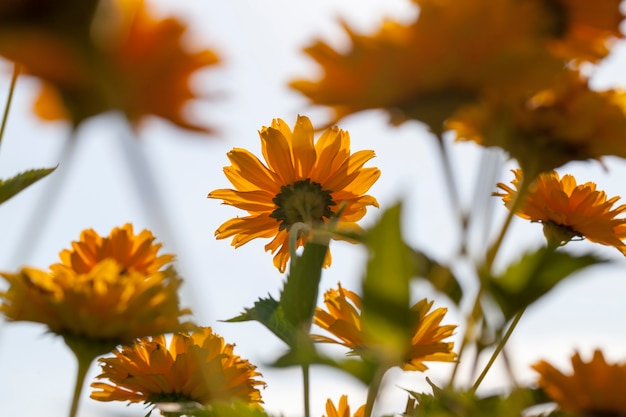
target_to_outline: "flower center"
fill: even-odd
[[[313,224],[321,222],[331,217],[333,213],[329,207],[336,205],[331,196],[331,191],[327,190],[323,190],[321,184],[315,182],[311,182],[308,178],[281,187],[280,192],[272,200],[277,207],[269,216],[280,222],[279,230],[290,230],[291,226],[295,223],[301,222],[309,224]]]

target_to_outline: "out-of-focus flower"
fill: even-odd
[[[29,321],[45,324],[50,331],[70,339],[79,339],[112,347],[118,344],[129,342],[135,338],[189,329],[190,323],[181,323],[181,317],[191,312],[187,309],[180,309],[178,291],[182,281],[171,267],[162,270],[158,269],[173,258],[169,255],[157,256],[156,252],[161,244],[152,244],[152,234],[145,231],[136,236],[132,234],[132,227],[127,225],[120,229],[114,229],[109,237],[103,239],[90,229],[82,233],[80,242],[73,242],[73,250],[65,250],[61,252],[62,263],[52,264],[49,272],[32,268],[24,268],[18,273],[0,273],[9,284],[8,289],[0,294],[0,310],[10,321]]]
[[[416,21],[406,25],[386,20],[378,32],[372,35],[360,35],[345,26],[352,45],[344,52],[334,49],[321,40],[304,50],[323,68],[324,76],[317,81],[295,80],[290,85],[308,97],[312,103],[332,107],[335,114],[333,122],[349,114],[368,109],[381,109],[387,112],[395,125],[412,118],[424,122],[435,132],[441,132],[443,122],[462,105],[473,101],[485,90],[502,90],[512,94],[547,85],[554,74],[562,69],[562,61],[549,52],[545,44],[546,14],[544,8],[535,2],[508,0],[494,2],[489,0],[457,1],[453,0],[419,1],[420,11]]]
[[[356,222],[365,215],[367,206],[378,206],[376,199],[365,194],[378,178],[381,172],[376,168],[363,168],[364,164],[374,156],[374,152],[369,150],[350,153],[350,138],[348,133],[335,127],[327,130],[314,142],[314,131],[310,120],[304,116],[299,116],[292,132],[288,125],[281,119],[274,119],[270,127],[263,127],[260,134],[265,164],[247,150],[236,147],[227,154],[232,165],[224,168],[225,175],[236,189],[220,189],[212,191],[207,197],[221,199],[224,203],[247,211],[249,216],[233,218],[222,224],[215,233],[218,239],[233,237],[231,245],[238,247],[256,238],[274,238],[264,248],[274,253],[274,265],[283,273],[290,255],[288,240],[291,227],[298,222],[313,228],[337,216],[339,230],[359,228]],[[300,233],[297,243],[298,247],[304,244],[304,236]],[[324,265],[330,264],[329,254]]]
[[[595,91],[590,89],[587,81],[576,72],[570,71],[562,74],[551,87],[519,100],[511,100],[498,94],[492,94],[475,106],[468,106],[449,121],[448,128],[455,131],[458,139],[474,141],[484,146],[496,146],[505,150],[516,159],[527,175],[550,171],[570,161],[577,160],[596,159],[609,155],[626,157],[626,142],[623,138],[626,131],[626,92],[618,90]]]
[[[416,314],[416,327],[414,328],[410,346],[404,363],[399,365],[406,371],[424,371],[429,368],[423,363],[428,361],[451,362],[456,361],[456,355],[452,350],[455,343],[442,341],[452,335],[456,326],[452,325],[441,325],[441,321],[447,312],[447,308],[437,308],[430,312],[434,301],[422,299],[411,308]],[[336,339],[321,335],[311,335],[318,342],[339,344],[349,348],[352,354],[360,354],[363,350],[367,350],[367,340],[361,328],[361,298],[355,293],[340,286],[336,289],[328,290],[324,295],[324,303],[328,311],[317,307],[313,323],[332,334]]]
[[[600,350],[595,350],[592,361],[584,362],[577,351],[571,358],[573,369],[573,374],[566,375],[547,362],[542,360],[531,367],[539,373],[538,384],[547,394],[562,410],[583,415],[621,416],[626,414],[626,398],[623,394],[623,388],[626,384],[626,364],[608,364]]]
[[[90,398],[101,401],[127,401],[131,403],[142,402],[149,404],[173,402],[195,402],[205,405],[215,402],[243,401],[252,405],[262,403],[261,394],[257,387],[265,384],[257,378],[262,375],[256,371],[256,367],[248,361],[233,353],[234,345],[224,343],[224,339],[213,332],[210,327],[200,328],[191,333],[174,333],[168,346],[164,335],[138,340],[132,345],[123,346],[115,350],[114,357],[98,359],[103,370],[97,379],[108,379],[108,382],[95,382],[90,385],[94,388]]]
[[[219,60],[213,51],[206,49],[193,52],[188,51],[182,39],[186,29],[185,24],[174,18],[159,19],[154,17],[143,0],[116,0],[101,3],[94,14],[80,14],[90,30],[72,37],[63,34],[47,25],[37,26],[37,21],[24,27],[0,30],[0,54],[22,65],[26,73],[39,77],[46,82],[35,106],[37,113],[45,119],[70,119],[75,126],[88,118],[112,110],[120,111],[135,127],[148,116],[160,117],[186,129],[208,132],[208,128],[192,122],[185,113],[185,106],[197,97],[189,85],[190,77],[197,71],[216,64]],[[80,7],[72,4],[69,11]]]
[[[555,54],[568,60],[596,62],[609,54],[611,44],[624,36],[620,30],[620,25],[624,18],[620,8],[621,0],[599,0],[591,2],[586,0],[540,0],[549,12],[553,20],[553,38],[549,43],[549,47]]]
[[[347,395],[341,395],[339,402],[338,407],[336,407],[331,399],[327,399],[326,406],[326,414],[322,417],[363,417],[365,410],[365,405],[363,405],[357,409],[354,414],[350,414],[350,407],[348,403],[348,399]]]
[[[626,205],[612,207],[621,198],[617,196],[607,199],[606,192],[596,190],[596,184],[591,182],[577,185],[576,180],[572,175],[565,175],[560,179],[558,172],[543,173],[532,183],[521,204],[515,214],[530,221],[543,223],[544,233],[549,243],[553,245],[562,245],[574,238],[586,238],[590,241],[614,247],[626,255],[626,244],[622,241],[626,236],[626,218],[615,217],[626,212]],[[500,197],[508,208],[512,207],[523,178],[522,170],[514,170],[515,178],[512,182],[513,187],[498,182],[497,187],[504,192],[493,194]]]

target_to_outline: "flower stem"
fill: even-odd
[[[379,392],[384,374],[386,373],[387,368],[383,366],[379,366],[372,380],[369,385],[365,409],[363,417],[371,417],[373,409],[374,404]]]
[[[85,378],[90,366],[93,359],[82,358],[77,354],[78,369],[72,403],[70,411],[69,417],[75,417],[77,413],[80,397],[84,383]]]
[[[450,202],[454,211],[459,221],[461,228],[461,233],[464,237],[466,231],[468,220],[467,222],[467,217],[462,210],[460,200],[459,193],[452,168],[449,154],[445,145],[444,139],[441,134],[437,135],[437,140],[442,167],[444,172],[444,176],[448,190],[449,190]],[[461,240],[465,242],[465,239]]]
[[[0,145],[4,134],[8,118],[9,110],[11,106],[12,100],[14,93],[16,84],[20,71],[20,64],[15,63],[12,77],[10,85],[6,103],[4,112],[0,126]]]
[[[472,392],[475,392],[483,380],[498,356],[508,341],[510,337],[520,320],[525,310],[523,309],[517,313],[508,328],[505,334],[497,345],[488,362],[474,384],[471,389]]]
[[[304,401],[304,417],[310,417],[310,383],[309,364],[302,364],[303,377]]]

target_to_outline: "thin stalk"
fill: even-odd
[[[482,294],[482,286],[481,284],[475,298],[472,310],[467,320],[466,328],[457,357],[457,360],[454,366],[453,371],[448,384],[451,387],[456,377],[461,360],[461,358],[466,348],[469,341],[469,334],[474,331],[474,328],[476,324],[476,318],[480,311],[480,301]]]
[[[513,320],[509,326],[505,334],[496,347],[489,360],[474,384],[471,389],[472,392],[475,392],[483,380],[498,356],[508,341],[513,332],[520,320],[525,310],[524,308],[516,314]]]
[[[303,378],[304,412],[304,417],[310,417],[310,375],[309,370],[310,368],[308,364],[302,364]]]
[[[4,112],[0,126],[0,145],[4,135],[5,129],[7,124],[8,116],[12,101],[16,85],[17,80],[20,72],[20,64],[15,63],[12,77],[7,98]]]
[[[379,366],[375,374],[373,379],[369,385],[365,409],[363,417],[371,417],[375,401],[378,395],[382,382],[385,373],[388,368],[383,366]]]
[[[78,363],[78,367],[75,387],[71,407],[69,417],[75,417],[77,414],[80,398],[86,375],[93,360],[93,358],[81,358],[80,355],[77,355]]]
[[[441,135],[437,135],[437,142],[438,144],[440,157],[444,173],[445,182],[449,191],[450,202],[460,223],[462,236],[465,236],[467,221],[467,217],[462,210],[460,200],[460,196],[454,175],[450,160],[450,156],[445,145],[444,139]],[[465,242],[465,239],[461,240]]]

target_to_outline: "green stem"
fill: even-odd
[[[372,380],[369,385],[365,409],[363,417],[371,417],[375,401],[378,395],[382,382],[383,377],[386,372],[387,368],[383,366],[379,366]]]
[[[471,389],[472,392],[475,392],[483,380],[498,356],[508,341],[513,332],[520,320],[525,310],[524,308],[516,314],[513,320],[509,326],[505,334],[498,344],[496,348],[492,354],[488,362],[474,384]]]
[[[304,400],[304,417],[310,417],[310,385],[309,364],[302,364],[303,378]]]
[[[480,301],[482,294],[483,287],[481,284],[475,298],[472,310],[467,320],[466,328],[457,357],[457,360],[454,366],[453,371],[448,384],[451,387],[456,377],[461,360],[461,358],[469,341],[470,335],[474,330],[477,321],[476,318],[480,313],[481,306],[480,305]]]
[[[12,77],[6,103],[4,112],[0,126],[0,145],[4,134],[8,118],[9,110],[11,106],[12,100],[14,93],[18,76],[20,72],[20,64],[15,63]]]
[[[71,408],[70,412],[69,417],[75,417],[77,413],[80,397],[84,383],[85,378],[93,359],[81,358],[77,355],[78,363],[78,367],[75,387],[73,397]]]

